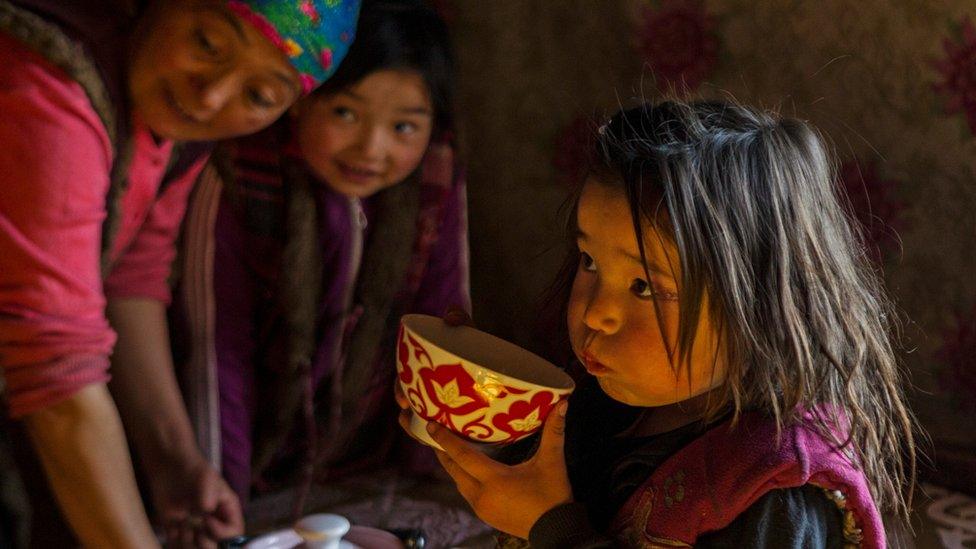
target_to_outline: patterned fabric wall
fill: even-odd
[[[659,90],[684,85],[700,97],[731,97],[810,120],[829,136],[841,164],[840,179],[868,230],[891,292],[906,316],[904,361],[912,373],[916,409],[933,439],[941,473],[961,489],[976,493],[976,464],[964,460],[976,452],[976,312],[976,132],[976,9],[970,0],[843,1],[537,0],[441,0],[438,4],[454,29],[460,68],[460,111],[470,168],[470,220],[475,317],[481,327],[527,345],[538,296],[552,279],[561,257],[557,211],[565,196],[565,182],[578,167],[576,152],[586,120],[608,114],[637,97],[655,98]]]

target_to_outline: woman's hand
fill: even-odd
[[[565,415],[568,404],[563,400],[546,419],[538,451],[524,463],[511,466],[496,462],[482,453],[474,446],[435,422],[428,423],[427,429],[431,436],[445,451],[434,451],[442,465],[455,482],[459,491],[472,507],[479,518],[499,530],[526,539],[532,526],[544,513],[561,504],[572,501],[572,494],[565,463],[564,448]]]
[[[157,507],[157,514],[166,533],[167,547],[194,548],[216,548],[219,540],[243,534],[244,527],[241,509],[237,496],[218,473],[205,460],[201,459],[187,468],[174,468],[173,474],[165,474],[160,471],[158,475],[160,482],[155,483],[153,494]]]
[[[199,451],[193,430],[177,383],[170,351],[165,306],[157,300],[145,298],[116,298],[108,300],[106,314],[119,337],[112,358],[113,379],[110,386],[123,420],[146,473],[158,521],[165,530],[169,547],[217,548],[217,540],[243,533],[244,525],[240,504],[236,495]]]

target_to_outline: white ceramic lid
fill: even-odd
[[[337,540],[342,538],[349,530],[351,526],[349,520],[342,516],[334,514],[312,514],[304,517],[295,523],[295,529],[302,538],[307,541],[314,541]]]

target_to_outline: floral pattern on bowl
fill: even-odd
[[[476,442],[495,443],[511,443],[526,437],[539,429],[554,406],[573,390],[572,382],[563,383],[561,387],[548,387],[503,374],[464,359],[431,343],[401,324],[398,339],[397,365],[398,379],[414,413],[415,421],[411,423],[411,433],[429,444],[434,445],[425,430],[426,421],[435,421],[463,437]]]

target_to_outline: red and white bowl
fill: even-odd
[[[398,379],[413,411],[410,427],[411,433],[420,440],[439,448],[426,431],[427,421],[435,421],[470,441],[502,444],[514,442],[531,434],[539,429],[554,406],[574,390],[574,382],[565,372],[539,357],[513,344],[468,326],[449,326],[439,318],[426,315],[412,314],[402,317],[398,336],[397,363]]]

